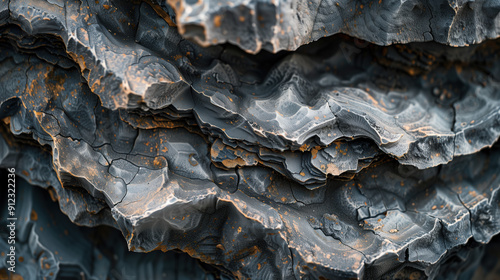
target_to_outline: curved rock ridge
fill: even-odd
[[[106,279],[153,279],[219,279],[216,274],[207,273],[191,258],[184,254],[153,252],[147,255],[129,252],[123,239],[118,232],[107,227],[89,228],[78,227],[70,222],[60,211],[47,192],[29,185],[26,181],[16,178],[17,199],[16,250],[16,273],[11,274],[13,279],[19,278],[26,279],[89,279],[93,280]],[[7,275],[6,261],[11,259],[6,253],[0,257],[0,274]],[[10,247],[2,233],[2,239],[0,239],[0,251],[9,253]],[[7,216],[7,208],[1,209],[3,218]],[[7,172],[2,172],[2,179],[7,179]],[[2,226],[6,227],[8,223],[2,222]]]
[[[498,40],[462,49],[428,43],[390,46],[360,45],[358,40],[345,36],[328,38],[289,53],[251,55],[229,45],[204,48],[183,39],[161,5],[146,2],[14,1],[0,3],[0,167],[15,167],[18,175],[48,190],[64,212],[76,224],[88,226],[108,225],[120,229],[131,251],[142,252],[179,250],[238,279],[332,278],[390,279],[413,272],[436,279],[449,266],[477,267],[474,246],[486,245],[500,230],[498,203],[500,148],[497,142],[500,132]]]
[[[403,163],[423,169],[448,162],[456,155],[470,154],[493,144],[498,137],[498,63],[490,62],[496,55],[490,51],[498,48],[498,41],[491,41],[476,47],[456,49],[435,45],[422,45],[383,47],[355,45],[357,41],[342,37],[317,43],[294,53],[266,54],[251,56],[229,46],[224,47],[202,48],[183,39],[160,11],[161,7],[146,3],[113,5],[107,2],[90,3],[86,6],[72,1],[57,5],[42,1],[11,1],[2,14],[4,40],[27,52],[35,52],[38,59],[67,68],[77,63],[83,81],[106,109],[136,109],[153,113],[159,111],[170,120],[185,119],[198,124],[204,134],[220,138],[225,145],[243,149],[262,161],[272,161],[277,171],[285,169],[286,175],[313,188],[324,183],[326,176],[359,170],[364,164],[347,163],[329,167],[327,158],[339,157],[331,150],[343,140],[357,138],[373,141],[381,152],[371,151],[357,158],[364,162],[377,153],[388,154]],[[306,152],[326,154],[315,161],[304,159],[300,165],[287,151],[300,151]],[[103,11],[111,11],[114,17],[102,17]],[[57,45],[55,49],[38,51],[51,44]],[[5,97],[16,96],[12,90]],[[492,64],[486,70],[483,63]],[[145,123],[137,125],[152,126]]]
[[[382,161],[363,170],[351,180],[329,180],[327,186],[312,191],[286,180],[268,169],[260,167],[239,168],[240,179],[235,189],[219,186],[206,179],[190,179],[168,170],[168,179],[151,171],[137,174],[127,186],[127,192],[122,201],[113,206],[109,201],[103,207],[111,210],[113,219],[126,238],[131,250],[143,252],[178,249],[211,264],[223,267],[239,278],[266,278],[311,277],[342,278],[359,277],[369,279],[383,277],[390,278],[411,268],[418,270],[420,274],[433,278],[448,262],[457,263],[452,257],[467,248],[467,242],[487,243],[500,229],[496,219],[498,210],[498,190],[499,148],[495,146],[470,156],[458,157],[447,165],[424,170],[403,166],[392,160]],[[31,166],[23,163],[33,154],[46,155],[46,152],[25,149],[16,154],[15,149],[9,148],[2,158],[2,166],[11,165],[14,161],[20,176],[34,180],[54,171],[43,173],[44,161],[32,161]],[[91,196],[81,195],[81,199],[73,199],[71,203],[75,210],[95,218],[96,209],[90,206],[97,200]],[[79,194],[85,185],[75,185],[75,176],[60,176],[65,184]],[[88,168],[98,171],[100,157],[89,157]],[[61,209],[69,208],[56,193]],[[72,151],[78,156],[89,152],[84,149]],[[111,190],[103,189],[104,197]],[[109,176],[103,169],[101,176]],[[90,181],[91,174],[84,177]]]
[[[179,32],[185,37],[191,39],[204,46],[226,43],[231,43],[250,53],[257,53],[262,50],[276,53],[282,50],[294,51],[301,46],[325,37],[340,33],[346,34],[379,45],[385,45],[418,42],[434,42],[454,46],[466,46],[479,43],[499,36],[500,16],[500,2],[487,0],[475,1],[430,0],[392,1],[394,0],[356,1],[339,0],[335,1],[324,1],[286,0],[282,1],[266,0],[251,1],[243,0],[224,2],[213,0],[190,1],[186,0],[156,0],[171,18],[171,25],[177,24]]]
[[[131,250],[142,251],[179,249],[208,263],[226,268],[240,278],[297,277],[363,277],[367,272],[379,277],[393,272],[378,268],[377,262],[383,262],[385,268],[404,267],[410,262],[432,277],[449,251],[463,245],[472,237],[478,242],[485,243],[499,231],[496,221],[499,155],[496,147],[465,157],[458,157],[446,165],[422,170],[402,165],[393,160],[385,159],[362,170],[350,180],[329,179],[324,186],[311,191],[277,174],[271,168],[242,166],[234,169],[220,169],[213,163],[212,144],[193,126],[179,127],[156,115],[156,128],[137,128],[121,120],[120,112],[103,108],[84,83],[75,68],[62,69],[31,56],[25,61],[17,54],[3,61],[24,68],[29,81],[27,91],[2,103],[2,116],[12,131],[3,130],[3,165],[17,164],[16,169],[37,184],[53,186],[62,207],[69,215],[80,219],[82,224],[108,224],[119,228],[125,236]],[[29,134],[52,153],[43,152],[41,148],[26,149],[29,140],[15,139],[10,133],[21,136]],[[15,85],[24,85],[5,72],[4,79]],[[76,193],[80,198],[69,197],[65,204],[62,198]],[[310,271],[309,266],[318,269]]]

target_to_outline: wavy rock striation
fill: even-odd
[[[91,1],[0,1],[0,167],[15,167],[20,177],[49,191],[64,213],[76,224],[88,226],[111,226],[121,231],[131,251],[162,255],[155,251],[182,251],[230,276],[243,279],[331,278],[400,279],[413,273],[430,278],[444,277],[449,268],[458,267],[448,277],[473,275],[480,265],[476,261],[485,251],[485,246],[500,230],[499,196],[500,146],[496,143],[500,135],[500,41],[493,40],[459,49],[437,43],[463,45],[497,37],[495,5],[481,2],[456,3],[456,16],[450,26],[446,7],[424,4],[420,12],[436,15],[424,21],[434,42],[387,46],[368,45],[343,34],[323,39],[291,52],[248,54],[260,50],[230,38],[216,40],[238,44],[243,50],[229,44],[203,47],[186,39],[206,21],[226,27],[244,28],[248,22],[229,24],[227,14],[217,23],[218,12],[239,15],[244,4],[198,11],[193,6],[211,4]],[[328,34],[342,32],[380,44],[430,41],[405,32],[369,31],[367,21],[357,21],[351,29],[328,30]],[[412,22],[423,23],[423,15],[411,17],[403,12],[419,4],[382,2],[353,9],[358,17],[369,17],[379,5],[387,8],[381,15],[390,15],[421,34],[427,34]],[[283,44],[266,31],[280,28],[264,22],[259,39],[264,50],[293,49],[320,37],[314,36]],[[478,34],[454,30],[471,6],[476,15]],[[134,258],[121,251],[119,264],[108,265],[100,271],[84,271],[88,277],[109,273],[111,267],[126,267]],[[258,20],[276,4],[259,3],[244,11]],[[82,270],[93,266],[92,261],[75,258],[70,261]],[[294,27],[293,14],[283,7],[283,20]],[[221,32],[225,36],[248,34],[244,29]],[[446,40],[438,38],[444,28],[450,28]],[[96,250],[122,250],[101,244]],[[47,277],[55,277],[65,270],[52,270]],[[208,40],[220,35],[206,31]],[[332,16],[314,17],[319,23]],[[312,8],[302,5],[299,14]],[[168,16],[177,13],[175,22]],[[338,8],[349,4],[338,2]]]
[[[17,195],[17,209],[21,210],[15,213],[18,220],[16,231],[16,255],[17,261],[15,277],[26,279],[153,279],[211,279],[225,279],[223,275],[217,275],[205,272],[193,259],[184,254],[152,252],[147,255],[129,252],[121,236],[117,231],[102,227],[92,228],[78,227],[70,222],[60,211],[47,192],[31,186],[25,181],[18,178],[16,183]],[[9,245],[6,236],[0,240],[0,250],[9,252]],[[8,256],[3,254],[0,258],[3,268],[0,273],[6,274],[5,262]],[[8,215],[6,209],[2,209],[4,217]],[[7,178],[6,174],[2,173],[2,179]],[[3,221],[1,226],[7,226]]]
[[[250,53],[256,53],[263,49],[272,52],[283,50],[293,51],[301,46],[327,36],[342,33],[380,45],[388,45],[396,43],[433,42],[455,46],[466,46],[479,43],[487,39],[497,38],[499,34],[500,18],[500,4],[496,1],[483,0],[479,1],[423,0],[399,1],[388,0],[368,1],[349,1],[345,0],[329,1],[316,0],[312,1],[299,0],[271,1],[263,0],[255,1],[241,0],[224,3],[214,0],[187,1],[181,0],[155,0],[171,18],[171,24],[176,23],[182,35],[206,46],[229,42]]]

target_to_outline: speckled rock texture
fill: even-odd
[[[83,273],[87,279],[166,279],[173,273],[182,279],[208,278],[267,279],[481,279],[498,275],[495,237],[500,231],[500,142],[500,45],[497,1],[433,1],[239,2],[13,0],[0,3],[0,168],[15,168],[25,193],[18,203],[26,218],[34,208],[41,220],[19,224],[19,246],[25,259],[36,260],[24,267],[25,279],[61,279]],[[60,210],[76,225],[96,228],[80,231],[49,205],[48,196],[58,202]],[[81,242],[75,255],[66,244]],[[125,251],[118,235],[120,231],[131,253]],[[54,225],[44,231],[35,229],[53,221]],[[201,270],[187,255],[204,263]],[[39,251],[52,263],[44,266]],[[55,251],[70,255],[61,261]],[[0,258],[0,274],[5,264]]]

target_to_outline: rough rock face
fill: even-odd
[[[196,279],[215,280],[219,276],[225,279],[223,275],[217,275],[205,271],[197,265],[195,260],[184,254],[155,252],[144,254],[128,252],[127,248],[123,239],[117,231],[102,227],[90,228],[79,227],[71,223],[60,211],[47,192],[29,185],[26,181],[18,179],[16,187],[19,193],[17,206],[20,211],[16,213],[18,218],[17,231],[16,255],[19,261],[12,279],[18,279],[14,275],[20,276],[24,279],[52,279],[57,275],[56,279],[90,279],[94,280],[103,279]],[[2,238],[0,242],[0,250],[4,252],[9,250],[10,245]],[[7,208],[1,208],[2,216],[7,217]],[[4,264],[8,255],[1,255],[0,260]],[[5,269],[0,271],[3,275],[7,274]],[[2,179],[7,178],[7,174],[3,174]]]
[[[254,1],[238,0],[227,2],[212,0],[191,1],[187,0],[156,0],[172,17],[178,25],[181,34],[205,46],[228,42],[237,45],[247,52],[254,53],[264,50],[275,52],[282,50],[294,50],[303,45],[334,34],[343,33],[380,45],[389,45],[394,43],[427,42],[431,41],[454,46],[466,46],[479,43],[486,39],[497,38],[500,34],[500,2],[487,0],[472,1],[464,0],[362,0],[358,1],[342,0],[331,1],[313,0],[258,0]]]
[[[301,3],[223,2],[75,1],[0,1],[0,167],[16,168],[17,176],[48,190],[63,212],[77,225],[96,227],[96,235],[104,237],[106,225],[121,230],[130,251],[146,253],[154,269],[136,266],[137,277],[160,279],[169,273],[186,273],[183,277],[227,277],[259,279],[382,279],[479,277],[496,274],[495,264],[477,261],[496,257],[487,244],[500,232],[499,209],[500,135],[500,41],[484,39],[498,37],[496,1],[420,3],[416,1],[342,2]],[[82,239],[81,255],[72,255],[66,264],[54,259],[51,266],[27,266],[25,275],[55,279],[76,271],[91,279],[117,278],[113,270],[131,269],[138,255],[125,252],[115,237],[110,244],[74,235],[69,241]],[[54,250],[67,253],[64,243],[55,242],[47,230],[28,233],[34,222],[18,224],[24,258],[40,259],[39,251],[54,257]],[[182,251],[206,264],[208,272],[193,269],[179,272],[170,263],[188,258],[157,251]],[[29,195],[43,190],[29,190],[19,206],[26,218],[33,204],[49,208]],[[107,254],[102,262],[88,256],[116,249],[117,260]],[[40,210],[47,222],[64,220]],[[331,36],[307,45],[302,44],[339,32],[350,34]],[[188,38],[204,45],[227,42],[231,44],[202,47]],[[33,234],[38,236],[39,243],[28,242]],[[471,17],[476,25],[462,26]],[[274,53],[282,48],[296,51]],[[332,16],[332,9],[339,10],[339,16]],[[54,233],[64,226],[54,225]]]

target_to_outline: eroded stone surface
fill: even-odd
[[[156,279],[221,279],[216,277],[226,278],[228,276],[212,273],[218,271],[207,266],[204,271],[195,260],[184,254],[156,252],[145,254],[129,252],[123,239],[117,231],[110,228],[102,227],[92,228],[78,227],[70,222],[59,210],[56,203],[52,202],[48,193],[39,188],[35,188],[22,179],[18,177],[16,183],[17,203],[16,244],[9,244],[3,230],[0,242],[1,253],[10,252],[10,246],[14,245],[16,262],[15,273],[7,271],[6,261],[10,260],[10,256],[6,254],[0,255],[0,274],[9,275],[14,279],[19,276],[23,279],[90,279],[94,280],[103,279],[147,279],[152,277]],[[3,218],[8,216],[7,208],[1,209]],[[7,180],[7,172],[1,172],[1,178]],[[6,227],[8,223],[2,220],[2,226]],[[2,199],[8,197],[2,194]]]
[[[455,46],[465,46],[479,43],[486,39],[496,38],[500,35],[498,29],[500,22],[499,14],[500,4],[496,1],[481,0],[477,1],[426,0],[399,1],[383,0],[367,1],[350,1],[344,0],[330,1],[312,0],[314,1],[296,0],[273,1],[265,0],[253,1],[243,0],[224,2],[216,0],[187,1],[181,0],[156,0],[175,21],[181,34],[205,46],[228,42],[239,46],[248,52],[255,53],[264,50],[275,52],[282,50],[294,50],[303,45],[327,36],[339,33],[347,34],[380,45],[389,45],[395,43],[426,42],[432,41]]]
[[[498,188],[500,119],[498,40],[462,48],[454,48],[434,43],[399,45],[384,47],[363,44],[347,36],[330,37],[292,52],[249,54],[228,44],[204,48],[181,37],[174,24],[161,6],[148,2],[131,3],[62,1],[56,3],[41,1],[5,1],[0,7],[0,129],[0,166],[15,167],[20,177],[49,190],[65,214],[76,224],[91,226],[106,225],[120,229],[131,251],[141,252],[178,250],[241,279],[312,278],[395,278],[413,271],[434,279],[447,267],[461,263],[476,267],[469,257],[455,258],[461,254],[477,254],[467,246],[488,243],[500,230],[498,219]],[[480,14],[496,22],[496,15]]]

